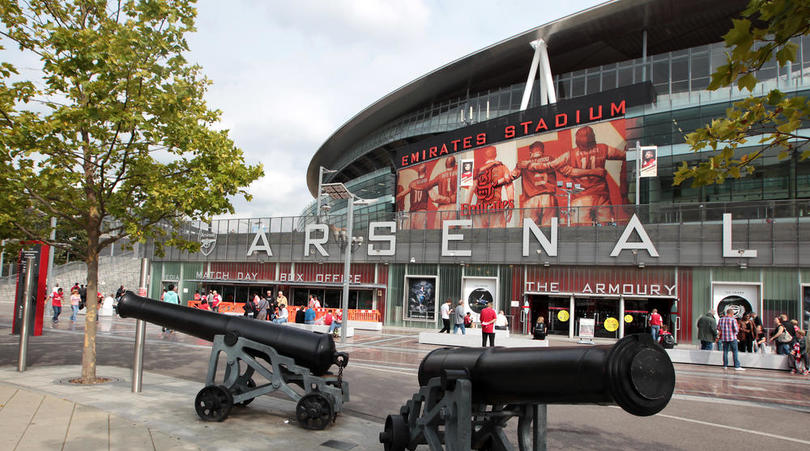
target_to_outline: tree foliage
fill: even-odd
[[[750,96],[733,104],[727,111],[726,117],[715,119],[709,124],[687,135],[686,142],[695,153],[710,149],[713,153],[709,158],[690,167],[685,161],[675,174],[675,185],[691,178],[695,186],[724,182],[729,177],[737,178],[755,172],[754,162],[769,152],[777,152],[781,160],[797,153],[802,160],[810,156],[810,149],[806,146],[810,136],[801,132],[802,124],[810,120],[810,107],[806,97],[789,96],[775,88],[764,96]],[[789,39],[810,33],[810,4],[806,1],[784,0],[751,0],[741,18],[733,20],[733,26],[724,37],[728,50],[727,63],[713,72],[709,90],[715,90],[724,87],[735,87],[753,92],[758,82],[755,72],[773,58],[782,67],[796,62],[798,46]],[[738,149],[751,146],[756,150],[738,153]]]
[[[88,293],[97,290],[98,258],[100,250],[124,238],[132,242],[154,239],[159,253],[163,244],[193,251],[200,245],[180,232],[182,221],[209,219],[213,215],[234,211],[230,199],[240,194],[250,199],[244,188],[261,175],[262,167],[248,165],[226,131],[216,128],[221,112],[208,108],[203,97],[210,82],[202,75],[200,67],[185,60],[189,49],[185,36],[194,30],[196,11],[192,0],[0,0],[3,43],[39,60],[41,67],[30,77],[22,76],[13,64],[0,62],[0,233],[7,237],[43,240],[84,260],[88,267]],[[89,295],[82,377],[88,382],[95,378],[95,297]],[[49,241],[49,217],[57,217],[59,229],[73,239]]]

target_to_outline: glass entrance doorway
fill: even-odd
[[[674,321],[671,321],[671,312],[675,302],[673,299],[625,299],[625,335],[637,333],[647,333],[650,331],[649,322],[649,316],[653,309],[657,309],[658,313],[661,315],[663,324],[671,328],[674,326]],[[676,332],[671,330],[673,334]]]
[[[571,320],[570,309],[570,298],[554,297],[539,295],[534,296],[530,296],[531,318],[532,332],[538,317],[542,316],[546,325],[548,334],[569,336],[569,321]]]
[[[577,298],[575,301],[575,334],[579,335],[580,320],[584,318],[591,318],[595,320],[594,329],[594,337],[601,338],[619,338],[619,325],[618,321],[619,309],[619,299],[593,298]]]

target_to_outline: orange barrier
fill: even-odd
[[[378,310],[366,309],[349,309],[348,314],[349,321],[358,321],[381,322],[381,315]],[[228,302],[221,302],[219,305],[219,313],[233,313],[244,314],[244,303]],[[321,319],[329,312],[336,317],[336,311],[341,310],[337,308],[317,308],[316,311],[316,321]],[[293,322],[297,311],[303,308],[303,306],[298,306],[288,305],[288,319]],[[187,302],[188,307],[199,308],[200,301],[195,301],[191,300]]]

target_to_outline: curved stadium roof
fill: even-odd
[[[393,167],[392,156],[396,148],[420,140],[426,136],[407,137],[371,150],[352,162],[341,162],[341,156],[363,138],[389,122],[424,105],[469,92],[477,92],[525,81],[533,52],[529,42],[541,38],[547,42],[552,72],[558,74],[642,57],[642,31],[647,30],[647,54],[651,55],[720,41],[731,25],[730,19],[745,8],[748,0],[614,0],[542,25],[482,49],[439,68],[395,90],[361,111],[338,129],[318,150],[311,160],[307,172],[307,186],[314,197],[317,190],[319,165],[340,171],[332,180],[349,180],[382,167]]]

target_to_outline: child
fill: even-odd
[[[805,332],[799,329],[796,329],[796,338],[793,342],[792,350],[791,350],[789,358],[790,359],[789,364],[792,363],[793,368],[791,369],[791,373],[796,374],[808,375],[809,373],[805,365],[806,344],[805,341]]]
[[[673,335],[668,331],[668,326],[662,324],[659,339],[659,344],[666,349],[673,349],[675,344],[675,340]]]
[[[470,312],[467,312],[464,318],[464,324],[465,328],[467,328],[471,327],[472,323],[472,320]]]

